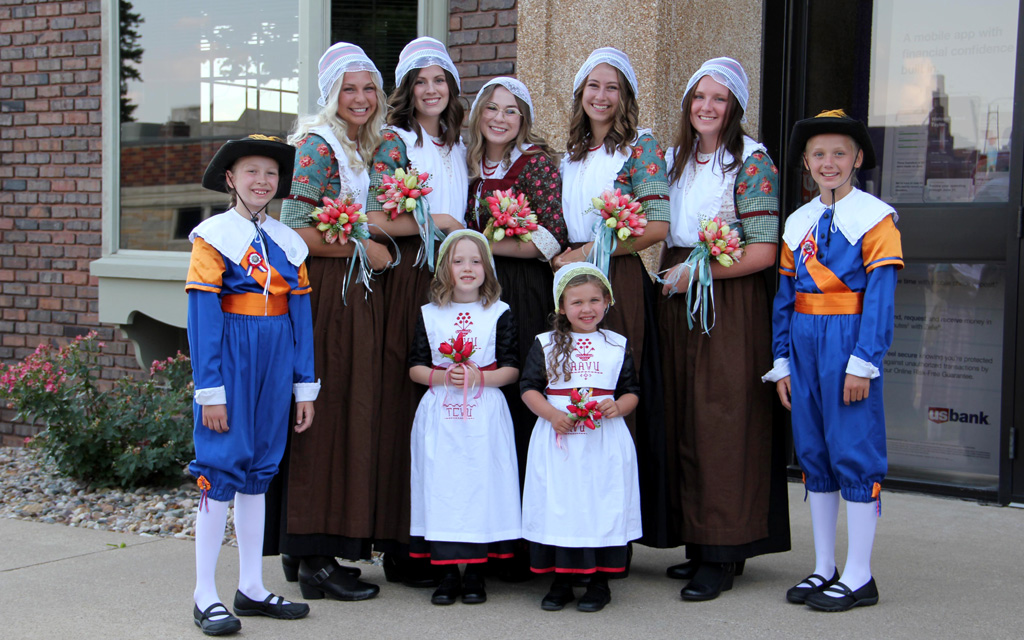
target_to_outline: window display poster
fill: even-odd
[[[998,478],[1001,407],[1005,267],[991,264],[909,264],[900,273],[896,293],[894,340],[884,363],[884,392],[890,477],[936,477],[952,484],[995,485]]]

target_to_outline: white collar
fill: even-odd
[[[194,242],[196,237],[201,237],[233,263],[239,265],[257,235],[255,225],[232,209],[207,219],[194,228],[189,235],[189,241]],[[268,216],[259,226],[284,252],[289,262],[296,267],[302,264],[308,254],[308,247],[298,234],[291,228]]]
[[[877,198],[854,187],[851,192],[836,202],[834,209],[834,221],[836,226],[851,245],[855,244],[872,228],[888,215],[893,215],[894,221],[898,220],[898,215],[892,206]],[[795,251],[811,229],[818,221],[826,209],[833,208],[823,203],[820,196],[801,207],[787,219],[783,239],[789,249]]]

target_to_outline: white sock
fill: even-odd
[[[840,499],[840,491],[833,492],[808,492],[816,559],[814,573],[828,580],[832,578],[836,569],[835,556],[835,550],[837,523]],[[818,583],[815,579],[811,583]]]
[[[874,502],[863,503],[855,502],[847,502],[848,538],[848,549],[847,558],[840,581],[854,591],[868,583],[872,577],[870,565],[871,555],[877,522],[876,507]],[[828,593],[837,597],[841,594]]]
[[[271,593],[263,586],[262,575],[262,557],[265,516],[265,494],[251,495],[236,492],[235,503],[234,523],[239,555],[239,578],[238,589],[252,600],[262,601]]]
[[[197,513],[195,532],[196,572],[196,585],[194,593],[194,600],[201,613],[219,600],[215,579],[216,567],[224,536],[228,507],[228,502],[209,499],[203,502]],[[213,620],[221,619],[214,615]]]

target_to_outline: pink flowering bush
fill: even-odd
[[[44,427],[43,431],[29,442],[54,461],[60,474],[94,484],[132,488],[176,479],[192,456],[192,378],[189,358],[182,354],[154,362],[146,379],[121,378],[108,387],[99,383],[103,342],[97,340],[96,331],[58,348],[44,343],[20,363],[8,366],[0,365],[0,401],[17,411],[16,420]]]

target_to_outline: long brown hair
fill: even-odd
[[[743,139],[745,132],[741,123],[744,112],[735,96],[730,91],[726,115],[726,121],[721,131],[715,154],[715,161],[719,164],[723,175],[742,166]],[[683,169],[694,152],[697,139],[697,134],[690,121],[695,85],[684,98],[679,132],[674,144],[673,163],[668,175],[669,184],[673,184],[681,180]],[[728,164],[723,164],[724,156],[721,151],[723,147],[733,158]]]
[[[434,276],[430,284],[429,301],[440,307],[444,307],[452,302],[455,284],[452,274],[452,260],[457,244],[464,241],[470,241],[476,245],[481,257],[484,273],[484,281],[479,290],[481,302],[485,308],[500,299],[501,288],[490,260],[488,259],[489,249],[478,236],[468,234],[457,239],[448,249],[435,267]]]
[[[412,69],[405,76],[388,98],[389,111],[387,115],[387,124],[409,131],[415,132],[417,136],[416,146],[422,146],[423,131],[415,116],[415,107],[414,86],[421,69]],[[451,148],[459,141],[461,128],[465,113],[465,109],[461,102],[459,88],[452,74],[447,70],[442,69],[449,91],[448,102],[440,117],[441,133],[440,138],[445,147]]]
[[[603,145],[610,154],[616,151],[628,152],[637,136],[639,116],[639,106],[632,88],[621,71],[613,67],[617,74],[620,96],[611,128],[604,140]],[[586,78],[574,92],[567,147],[570,161],[577,162],[586,157],[592,132],[590,120],[583,108],[582,96],[587,83]]]
[[[512,150],[516,147],[525,155],[545,154],[551,162],[555,162],[555,153],[542,135],[532,129],[532,115],[527,104],[514,95],[517,107],[523,115],[516,139],[506,146],[502,163],[507,166],[510,162]],[[496,84],[487,87],[477,100],[477,106],[470,115],[466,140],[468,176],[471,181],[480,175],[480,165],[485,153],[486,140],[480,132],[480,122],[484,107],[491,97],[496,87],[501,85]]]
[[[556,311],[552,316],[552,340],[553,348],[548,358],[547,373],[549,379],[556,380],[562,375],[567,383],[572,378],[571,355],[573,348],[572,326],[566,314]],[[583,273],[572,278],[564,287],[558,303],[558,308],[564,308],[565,292],[575,287],[589,283],[595,284],[603,293],[606,303],[611,302],[611,294],[602,280],[593,274]]]

